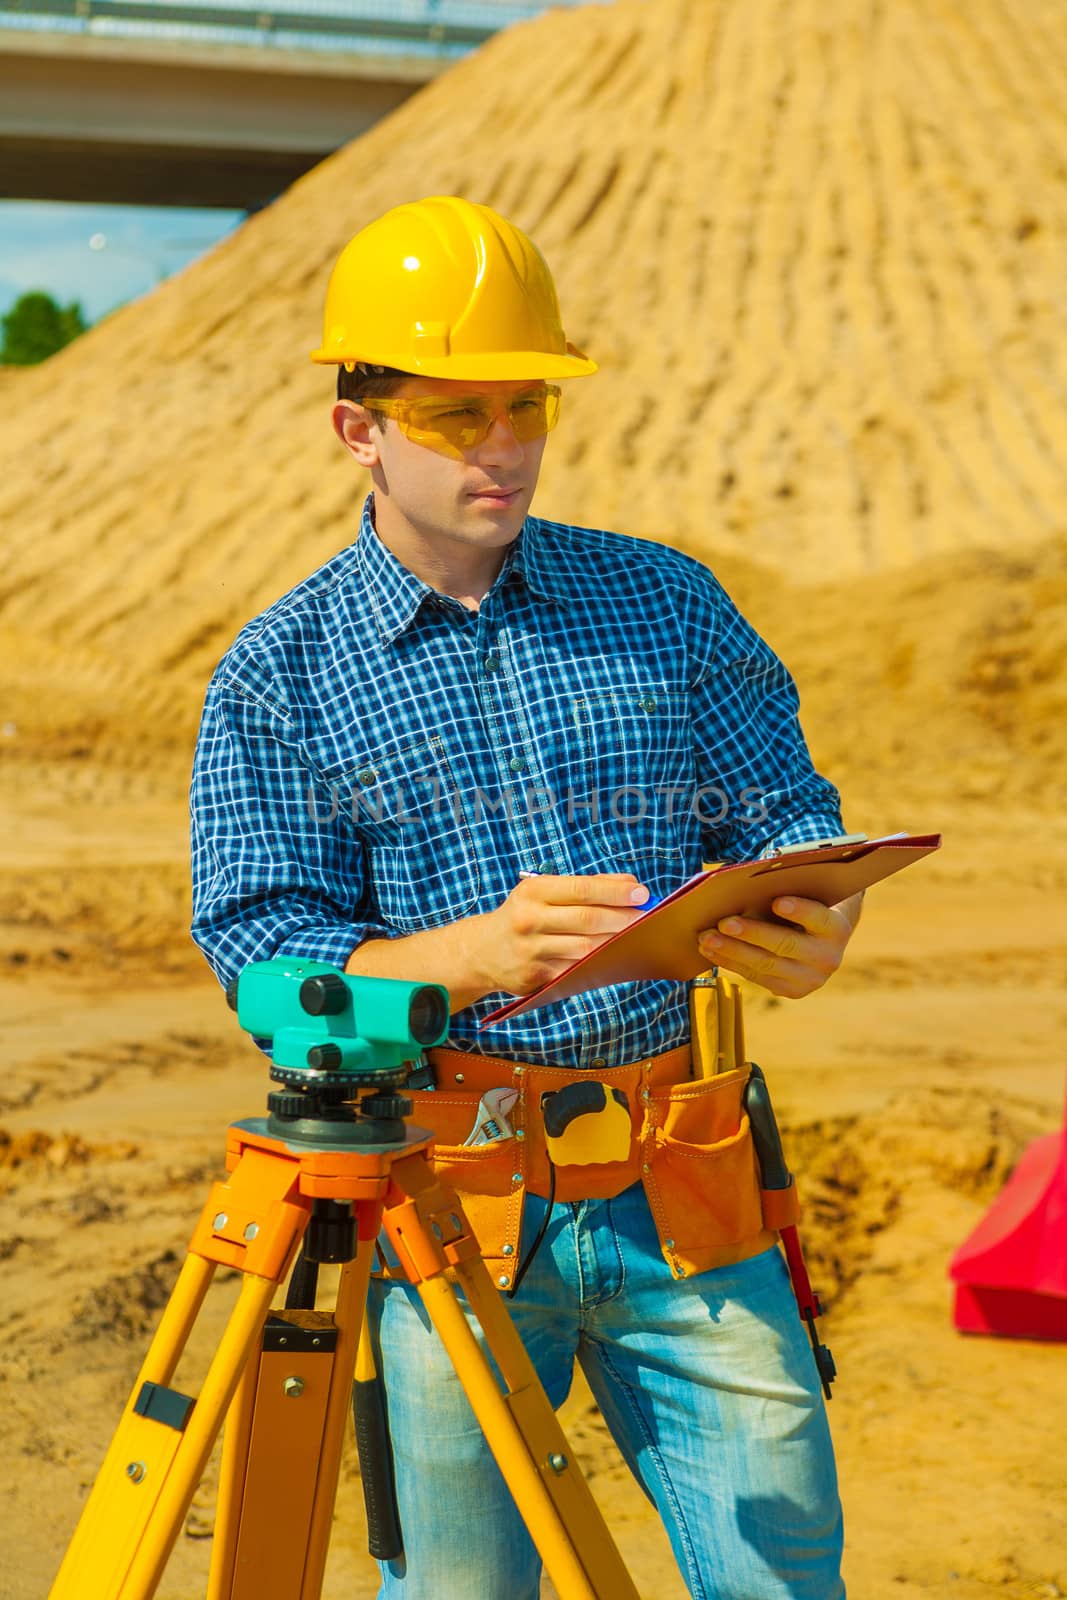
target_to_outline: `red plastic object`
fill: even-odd
[[[978,1226],[953,1255],[948,1274],[957,1283],[953,1322],[960,1331],[1067,1342],[1067,1113],[1063,1131],[1040,1138],[1029,1145],[1003,1189]]]

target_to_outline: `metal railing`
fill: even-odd
[[[0,26],[24,30],[87,33],[98,36],[162,39],[263,47],[463,55],[512,22],[536,16],[551,4],[580,4],[590,0],[441,0],[289,0],[277,8],[250,0],[185,0],[0,0]]]

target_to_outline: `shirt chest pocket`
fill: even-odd
[[[695,778],[688,718],[688,698],[684,692],[656,686],[646,689],[624,686],[591,690],[572,699],[571,707],[578,783],[589,803],[588,816],[608,852],[626,857],[649,855],[676,862],[686,853],[686,833]]]
[[[373,751],[332,780],[337,800],[366,848],[371,894],[383,921],[405,933],[445,925],[471,912],[478,900],[480,879],[474,843],[443,741],[432,734]]]

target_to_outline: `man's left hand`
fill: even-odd
[[[779,997],[800,998],[823,986],[840,965],[858,917],[861,894],[836,906],[792,895],[773,901],[773,912],[789,921],[793,926],[746,917],[729,916],[698,935],[698,949],[714,964],[762,986]]]

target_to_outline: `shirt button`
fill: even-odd
[[[548,874],[554,871],[553,863],[549,861],[546,861],[539,864],[537,871],[542,874]]]
[[[591,1060],[591,1066],[595,1068],[602,1068],[606,1066],[606,1059],[601,1056],[597,1056]]]
[[[372,769],[365,769],[360,771],[357,775],[358,782],[362,785],[367,786],[374,784],[377,779],[377,773]]]
[[[650,712],[656,708],[657,702],[655,697],[651,696],[645,696],[641,701],[641,706],[646,712]]]
[[[497,657],[493,656],[488,656],[485,660],[484,667],[486,672],[495,672],[499,666],[499,661]]]
[[[509,764],[510,769],[515,772],[523,772],[526,768],[526,763],[524,759],[516,756],[510,759]]]

